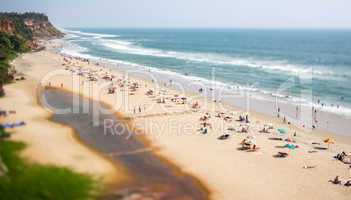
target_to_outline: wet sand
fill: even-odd
[[[8,111],[10,110],[15,111],[15,114],[11,114],[6,117],[0,117],[0,123],[11,123],[20,121],[24,121],[27,125],[9,130],[12,134],[10,140],[22,142],[26,144],[26,148],[20,154],[29,161],[45,165],[53,165],[68,168],[76,172],[90,175],[100,184],[106,186],[118,184],[125,181],[126,177],[124,169],[118,167],[113,163],[93,151],[77,140],[73,131],[70,127],[55,123],[49,120],[51,113],[44,109],[38,102],[36,86],[38,85],[37,80],[27,75],[26,80],[17,82],[11,84],[5,85],[6,96],[0,99],[0,108]]]
[[[140,195],[144,198],[159,199],[208,199],[209,192],[200,181],[182,171],[170,162],[155,154],[152,146],[144,143],[135,134],[131,133],[125,128],[125,124],[121,124],[120,120],[116,119],[115,113],[99,113],[98,125],[93,123],[94,116],[93,109],[100,106],[104,109],[108,109],[107,106],[92,100],[88,100],[75,94],[61,90],[52,88],[44,90],[43,95],[50,106],[61,109],[68,108],[73,108],[73,98],[79,99],[79,105],[75,107],[76,112],[69,112],[65,114],[54,114],[51,120],[73,128],[81,140],[90,146],[107,155],[128,169],[128,174],[131,175],[131,181],[127,182],[118,188],[114,188],[104,199],[111,199],[115,197],[136,195]],[[112,129],[105,129],[103,124],[107,122],[118,127],[116,131]]]

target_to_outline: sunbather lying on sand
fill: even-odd
[[[335,156],[333,157],[336,159],[346,164],[351,164],[351,155],[349,155],[343,151],[344,152],[339,153]]]
[[[217,138],[220,140],[225,140],[229,138],[231,136],[228,134],[223,134],[225,135],[221,135],[221,136]]]
[[[14,128],[26,125],[27,124],[23,121],[19,121],[21,122],[10,123],[0,124],[0,127],[5,128]]]
[[[309,169],[316,168],[316,166],[311,166],[305,165],[304,164],[303,169]]]
[[[275,157],[280,158],[284,158],[288,156],[289,154],[285,152],[278,152],[275,156]]]

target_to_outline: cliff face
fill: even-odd
[[[26,13],[22,14],[14,13],[0,13],[0,31],[9,35],[15,35],[15,36],[26,40],[45,39],[54,38],[63,36],[63,34],[58,30],[50,23],[48,18],[46,15],[37,13]]]
[[[0,96],[4,94],[3,85],[4,84],[12,81],[13,77],[14,70],[11,70],[11,65],[10,67],[9,61],[13,59],[20,53],[26,52],[31,50],[34,51],[40,50],[45,47],[38,45],[37,40],[40,39],[46,39],[62,37],[63,33],[56,29],[49,21],[47,16],[43,14],[35,13],[25,13],[21,14],[17,13],[0,13]]]
[[[6,34],[13,35],[15,32],[15,28],[14,23],[10,20],[4,19],[0,21],[0,31],[3,32],[8,33]]]
[[[62,33],[58,30],[47,20],[38,20],[31,18],[27,18],[24,21],[25,26],[30,29],[33,34],[33,37],[38,38],[43,38],[62,37],[63,35],[63,33]]]

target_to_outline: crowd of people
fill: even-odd
[[[167,94],[167,89],[161,89],[159,92],[147,87],[145,83],[145,95],[151,99],[155,99],[156,103],[160,104],[189,105],[189,108],[194,112],[203,113],[199,119],[199,133],[206,135],[210,133],[214,128],[213,124],[215,119],[223,120],[221,122],[231,127],[228,128],[225,133],[216,138],[219,140],[226,140],[235,135],[242,135],[246,137],[239,143],[239,150],[250,152],[256,152],[261,150],[256,141],[254,134],[265,134],[271,136],[274,134],[280,135],[284,132],[285,136],[279,138],[278,142],[284,142],[285,144],[281,146],[289,151],[278,150],[273,156],[277,158],[286,158],[291,156],[290,153],[293,150],[301,147],[294,138],[297,136],[296,130],[291,130],[286,127],[287,131],[280,130],[271,123],[260,123],[259,128],[256,123],[253,123],[256,119],[251,119],[249,113],[237,113],[226,111],[210,111],[206,110],[206,107],[202,107],[200,101],[191,101],[191,99],[177,94]],[[129,95],[133,95],[138,92],[138,90],[142,84],[138,81],[127,79],[124,77],[119,77],[115,75],[109,70],[101,67],[96,69],[89,68],[85,68],[78,66],[74,66],[74,58],[69,58],[65,57],[63,66],[68,70],[75,74],[87,78],[85,80],[95,82],[100,81],[111,82],[106,92],[109,94],[114,94],[119,91],[128,91]],[[282,119],[283,124],[291,124],[278,106],[277,111],[277,117]],[[133,114],[141,113],[146,111],[145,107],[138,105],[134,105],[132,109]],[[344,152],[336,157],[337,160],[344,160],[350,156]],[[315,108],[313,111],[314,122],[317,123],[317,111]],[[338,176],[331,182],[337,184],[341,184]],[[318,166],[309,166],[305,165],[303,169],[312,169]],[[296,117],[299,117],[300,108],[296,107]],[[80,59],[81,62],[91,63],[88,59]],[[350,181],[346,181],[343,185],[350,186]],[[316,149],[312,151],[308,151],[308,153],[317,152]],[[203,93],[203,88],[198,91]],[[95,65],[100,66],[96,62]],[[346,164],[351,164],[351,163],[346,162]]]

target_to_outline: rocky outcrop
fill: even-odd
[[[27,18],[24,20],[24,24],[30,29],[33,34],[33,37],[38,38],[46,38],[59,37],[63,37],[63,33],[62,33],[57,29],[47,20],[38,20],[31,18]]]
[[[0,13],[0,31],[9,35],[14,35],[20,38],[27,40],[44,39],[61,37],[65,34],[62,33],[51,24],[47,16],[43,14],[37,13],[25,13],[21,14],[17,13]]]
[[[7,19],[2,19],[4,20],[0,20],[0,31],[4,32],[10,35],[13,35],[15,32],[15,26],[13,22],[11,20]]]
[[[13,75],[11,71],[11,66],[9,63],[10,60],[15,58],[18,54],[30,51],[38,51],[44,49],[44,47],[40,45],[39,39],[48,39],[62,37],[64,33],[62,33],[51,24],[47,16],[43,14],[37,13],[0,13],[0,96],[4,95],[3,84],[11,82],[13,79]]]

